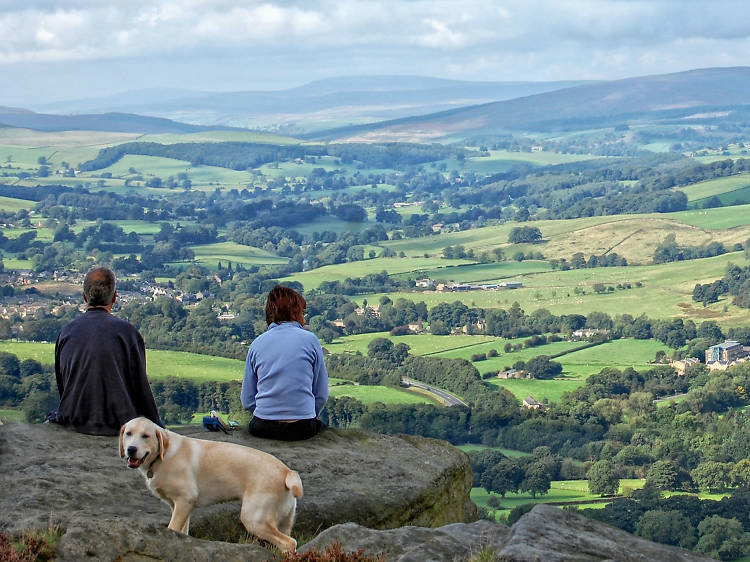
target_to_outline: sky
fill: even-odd
[[[710,67],[750,65],[750,11],[744,1],[664,0],[506,0],[297,0],[238,1],[218,0],[126,0],[114,2],[103,0],[0,0],[0,105],[26,107],[39,103],[95,97],[144,88],[176,88],[205,91],[273,90],[287,88],[330,77],[361,75],[416,75],[466,80],[527,81],[614,79]]]

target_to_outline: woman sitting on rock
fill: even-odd
[[[325,426],[318,418],[329,396],[327,371],[320,342],[313,333],[304,329],[304,316],[306,301],[300,294],[289,288],[277,285],[268,294],[265,311],[268,330],[254,339],[248,351],[241,394],[242,406],[254,414],[248,429],[256,437],[290,441],[303,440],[315,435]]]

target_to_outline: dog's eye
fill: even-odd
[[[149,434],[143,434],[142,436],[144,439],[148,439],[150,437]]]
[[[128,431],[124,434],[127,436],[132,436],[132,432],[130,431]]]

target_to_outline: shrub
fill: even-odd
[[[364,549],[360,549],[356,552],[345,553],[340,543],[336,540],[321,553],[318,548],[304,553],[293,552],[285,553],[280,562],[385,562],[385,557],[381,554],[375,557],[364,554]]]
[[[517,521],[525,514],[529,512],[534,507],[535,503],[527,503],[515,507],[511,510],[508,516],[508,525],[513,525]]]

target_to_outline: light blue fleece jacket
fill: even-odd
[[[320,414],[329,396],[328,375],[320,342],[312,332],[306,330],[296,321],[269,324],[267,331],[260,335],[251,343],[247,356],[241,394],[241,404],[259,418],[267,420],[287,420],[312,419]]]

